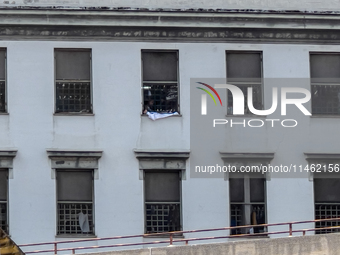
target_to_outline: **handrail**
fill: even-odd
[[[169,243],[171,245],[176,242],[184,242],[187,244],[193,241],[197,241],[230,238],[238,238],[254,236],[256,237],[279,234],[289,234],[290,237],[295,233],[302,232],[303,236],[308,232],[317,230],[340,229],[340,226],[325,227],[293,230],[293,225],[311,223],[333,221],[338,221],[340,218],[328,218],[330,219],[325,219],[302,221],[298,221],[278,223],[251,225],[238,226],[230,227],[216,228],[193,230],[179,231],[160,233],[147,234],[131,235],[110,237],[98,238],[90,238],[79,240],[56,241],[50,242],[37,243],[23,244],[18,247],[28,247],[46,245],[54,245],[53,249],[29,251],[25,252],[25,254],[54,252],[55,255],[59,251],[71,251],[74,255],[76,250],[122,247],[144,245]],[[173,239],[178,235],[192,233],[218,231],[248,228],[264,227],[283,226],[288,225],[289,229],[285,231],[266,232],[260,233],[247,234],[216,236],[193,238]],[[58,248],[58,244],[75,243],[82,242],[99,241],[123,239],[134,238],[154,237],[156,238],[159,236],[169,236],[169,240],[164,240],[145,242],[129,243],[106,245],[101,245],[80,247],[62,248]]]

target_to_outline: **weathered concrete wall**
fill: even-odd
[[[337,0],[326,0],[322,1],[304,0],[297,1],[287,0],[213,0],[209,1],[199,0],[147,0],[143,1],[131,0],[98,0],[100,1],[92,0],[1,0],[0,6],[60,6],[77,7],[94,6],[117,7],[146,8],[174,8],[178,9],[199,8],[228,9],[255,9],[288,10],[324,10],[333,11],[340,10],[340,2]]]
[[[99,253],[96,255],[179,255],[177,254],[184,255],[338,255],[340,252],[340,234],[330,234],[326,235],[318,235],[310,236],[292,237],[272,239],[261,239],[245,241],[239,241],[223,243],[197,245],[177,246],[162,248],[156,248],[122,251]]]

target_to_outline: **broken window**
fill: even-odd
[[[321,219],[340,218],[340,178],[314,178],[314,187],[315,209],[315,219],[317,220]],[[316,222],[316,228],[333,227],[340,226],[340,221],[326,221],[324,222]],[[340,232],[340,228],[338,229],[331,229],[317,230],[315,234],[320,234],[336,232]]]
[[[314,53],[310,55],[311,86],[312,100],[312,114],[329,115],[340,115],[340,54],[330,53]]]
[[[253,114],[249,111],[247,102],[248,98],[247,93],[248,87],[252,87],[253,104],[254,108],[258,110],[263,110],[262,89],[262,52],[242,52],[228,51],[226,54],[227,78],[227,83],[234,85],[240,88],[243,92],[245,101],[244,110],[244,114]],[[233,97],[229,89],[227,93],[227,97],[228,107],[227,114],[233,114]]]
[[[143,82],[142,86],[143,96],[143,113],[150,112],[179,112],[179,104],[178,61],[178,51],[149,51],[143,50],[142,54]]]
[[[57,204],[58,218],[57,233],[58,235],[69,234],[94,234],[93,207],[93,170],[57,170]]]
[[[0,169],[0,228],[6,232],[8,234],[9,229],[8,226],[8,170],[6,169]]]
[[[4,49],[0,49],[0,112],[4,113],[5,112],[7,111],[6,102],[6,50]]]
[[[145,233],[157,233],[175,231],[181,231],[181,209],[180,190],[181,184],[180,171],[166,172],[152,172],[146,171],[144,176],[145,194]]]
[[[237,176],[230,175],[229,182],[230,206],[230,227],[250,225],[266,224],[266,209],[265,194],[266,180],[263,175],[257,176],[250,174],[245,174],[241,176]],[[240,234],[257,233],[261,233],[265,232],[265,227],[251,227],[249,228],[232,229],[231,232],[232,235]]]
[[[55,52],[56,85],[56,113],[92,113],[91,84],[91,50],[81,49],[56,49]]]

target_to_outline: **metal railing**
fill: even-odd
[[[83,240],[77,240],[59,241],[27,244],[18,245],[23,251],[25,247],[31,247],[47,245],[54,246],[50,249],[29,251],[25,252],[26,254],[43,253],[47,253],[52,252],[56,254],[60,251],[72,251],[72,255],[79,251],[93,249],[106,248],[127,247],[147,245],[167,244],[172,245],[179,242],[189,244],[189,242],[209,240],[234,238],[255,237],[282,234],[287,234],[292,237],[294,233],[300,233],[304,236],[308,232],[325,229],[340,229],[340,225],[336,226],[319,228],[309,228],[293,230],[293,225],[312,223],[335,221],[339,221],[340,218],[332,218],[326,219],[305,221],[301,221],[280,223],[268,224],[252,225],[232,227],[228,227],[196,230],[180,231],[172,232],[136,235],[132,235],[98,238],[90,238]],[[212,236],[193,238],[182,238],[183,234],[195,233],[210,232],[232,230],[238,228],[270,227],[274,226],[288,226],[287,230],[251,234],[229,235]],[[82,242],[99,241],[112,240],[136,238],[143,238],[146,237],[163,237],[161,240],[145,242],[126,243],[103,245],[60,248],[58,246],[62,244],[66,244]],[[164,240],[164,236],[168,236],[168,239]],[[178,237],[175,240],[174,237]]]

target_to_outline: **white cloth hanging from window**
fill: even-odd
[[[176,115],[179,115],[178,112],[170,113],[164,113],[150,112],[145,113],[147,114],[150,119],[155,120],[164,118]]]
[[[88,232],[90,231],[89,227],[89,223],[88,216],[87,214],[83,214],[81,211],[78,215],[79,219],[79,224],[82,232],[85,233],[83,232]]]

